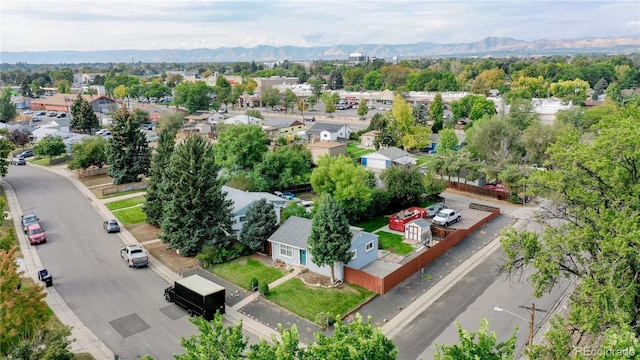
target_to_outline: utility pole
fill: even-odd
[[[534,321],[535,317],[535,313],[536,311],[543,312],[547,313],[547,310],[540,309],[536,309],[534,303],[532,303],[530,307],[520,305],[519,307],[522,308],[526,309],[530,311],[529,329],[529,333],[528,346],[530,349],[533,344],[533,339],[535,323]]]

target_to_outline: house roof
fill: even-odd
[[[343,143],[332,141],[318,141],[320,142],[311,143],[307,145],[307,147],[312,148],[321,148],[328,149],[346,146],[345,143]]]
[[[308,247],[307,241],[311,233],[312,220],[295,216],[291,216],[285,223],[281,225],[277,231],[269,237],[268,241],[279,243],[294,247],[301,249],[307,249]],[[350,228],[352,235],[352,241],[351,248],[358,246],[373,239],[378,236],[364,231],[362,228],[351,226]]]
[[[345,126],[344,124],[321,123],[320,123],[315,123],[308,131],[312,132],[316,132],[318,133],[324,131],[328,131],[332,133],[338,132],[341,128]],[[347,126],[347,128],[351,128],[349,127]]]
[[[225,120],[224,122],[225,124],[238,125],[244,124],[247,125],[251,124],[252,125],[261,125],[262,123],[262,119],[257,118],[246,115],[237,115],[232,117]]]
[[[391,160],[393,160],[407,156],[410,156],[410,154],[403,150],[396,147],[390,147],[382,149],[381,149],[377,151],[377,153],[386,157]]]
[[[366,132],[362,134],[361,133],[361,137],[368,136],[377,136],[380,132],[380,130],[372,130],[367,132]]]
[[[432,224],[428,221],[422,218],[418,218],[420,219],[416,219],[405,225],[408,226],[413,225],[417,226],[422,229],[429,229],[431,225]]]
[[[71,106],[77,99],[77,94],[68,94],[58,93],[46,98],[32,99],[31,101],[32,107],[34,103],[35,104],[49,105],[64,106]],[[106,96],[100,96],[96,95],[94,96],[86,94],[81,95],[88,103],[94,102],[100,99],[106,99],[112,102],[116,102],[117,101]]]
[[[245,208],[251,206],[254,202],[264,198],[266,200],[272,203],[281,202],[285,200],[272,194],[264,192],[252,192],[244,191],[227,186],[223,186],[222,191],[227,193],[226,199],[233,201],[233,212],[236,213]]]
[[[202,111],[197,111],[192,114],[185,117],[185,119],[190,120],[205,120],[207,119],[215,113]]]

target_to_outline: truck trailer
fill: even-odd
[[[212,320],[216,312],[225,313],[225,288],[213,282],[198,275],[191,275],[175,282],[174,286],[169,287],[164,290],[165,301],[174,302],[188,311],[189,316],[201,316],[207,320]]]

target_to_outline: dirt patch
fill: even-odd
[[[330,278],[326,276],[320,275],[309,271],[305,271],[297,276],[306,284],[310,286],[323,287],[327,287],[331,286]]]
[[[113,180],[110,176],[106,175],[97,175],[95,176],[82,177],[78,179],[82,182],[86,187],[90,187],[98,185],[102,185],[107,184],[112,185],[113,181]]]
[[[169,245],[160,241],[144,244],[145,250],[152,256],[166,266],[173,272],[179,274],[185,273],[185,272],[199,268],[199,261],[194,257],[187,257],[177,254],[176,250],[167,248]]]
[[[152,240],[158,239],[162,233],[160,229],[156,227],[146,223],[136,223],[138,224],[127,225],[126,228],[140,243]]]

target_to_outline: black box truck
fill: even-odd
[[[201,316],[208,320],[212,320],[216,312],[225,313],[225,288],[213,282],[198,275],[191,275],[175,282],[174,286],[169,287],[164,290],[164,295],[167,302],[174,302],[188,311],[189,316]]]

